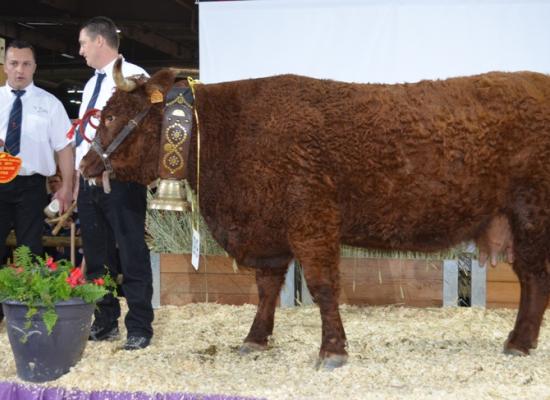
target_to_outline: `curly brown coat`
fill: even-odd
[[[320,355],[324,367],[340,366],[346,360],[346,340],[338,309],[338,261],[340,244],[395,250],[433,251],[447,248],[465,240],[476,239],[485,253],[508,250],[521,283],[521,301],[516,325],[504,347],[507,352],[527,354],[535,347],[543,314],[549,298],[550,184],[550,76],[531,72],[495,73],[410,84],[354,84],[289,75],[197,86],[195,102],[200,122],[200,209],[216,240],[242,265],[256,267],[260,299],[257,314],[242,351],[265,347],[272,331],[276,301],[289,261],[294,257],[302,263],[309,289],[321,310],[323,333]],[[156,106],[119,151],[112,155],[112,164],[118,178],[148,184],[157,177],[162,106]],[[102,144],[107,145],[126,122],[148,103],[148,85],[167,91],[173,83],[172,72],[161,71],[131,93],[117,91],[106,106],[98,132]],[[89,153],[84,160],[84,176],[98,176],[103,168],[96,154]],[[188,179],[196,191],[196,145],[192,145]]]

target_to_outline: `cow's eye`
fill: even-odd
[[[105,118],[105,125],[108,126],[114,121],[115,117],[112,115],[107,115]]]

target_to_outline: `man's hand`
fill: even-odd
[[[71,185],[63,184],[61,188],[52,196],[59,201],[59,215],[62,215],[65,211],[69,209],[73,201],[73,193]]]
[[[60,208],[59,211],[61,215],[71,206],[73,199],[73,183],[74,161],[74,157],[72,145],[68,144],[65,148],[57,152],[59,169],[60,169],[62,177],[62,187],[52,196],[59,201]]]

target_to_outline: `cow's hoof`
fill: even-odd
[[[266,351],[267,347],[266,345],[261,345],[256,343],[250,342],[244,342],[239,349],[239,354],[244,355],[262,351]]]
[[[343,366],[347,363],[348,355],[343,355],[333,354],[327,356],[323,358],[319,358],[316,363],[315,368],[319,370],[330,371]]]
[[[526,356],[530,354],[530,349],[536,349],[538,345],[538,341],[539,340],[535,339],[530,342],[522,341],[518,340],[517,336],[514,330],[511,330],[504,344],[504,353],[507,354],[521,356]]]
[[[516,356],[528,356],[529,354],[529,349],[525,348],[521,348],[511,343],[509,339],[505,341],[503,349],[504,354]]]

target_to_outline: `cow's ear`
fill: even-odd
[[[147,94],[151,97],[152,101],[156,98],[162,93],[163,98],[174,84],[175,75],[174,72],[168,69],[163,69],[156,73],[146,82],[145,89]]]

